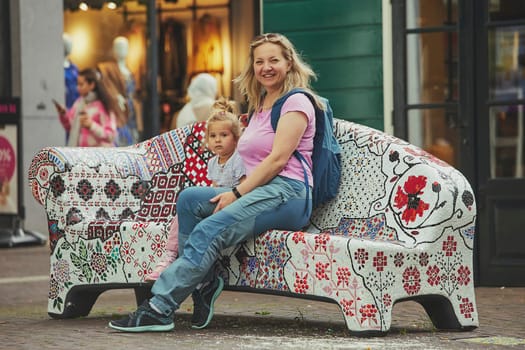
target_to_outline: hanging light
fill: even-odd
[[[83,11],[87,11],[89,8],[88,4],[84,1],[82,1],[78,6],[79,9]]]
[[[123,0],[108,0],[106,6],[107,8],[113,10],[123,5]]]

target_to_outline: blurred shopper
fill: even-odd
[[[80,72],[78,78],[78,88],[79,96],[71,108],[67,109],[54,100],[55,106],[59,114],[59,118],[64,128],[69,134],[69,139],[67,145],[73,147],[79,146],[83,147],[96,146],[112,146],[117,134],[116,125],[116,117],[112,111],[118,108],[115,97],[108,93],[108,89],[105,87],[101,73],[95,69],[89,68]]]

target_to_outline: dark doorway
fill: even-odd
[[[476,154],[479,160],[477,189],[478,193],[478,211],[479,283],[485,285],[525,286],[525,207],[524,146],[525,68],[525,8],[520,1],[504,0],[474,1],[474,11],[478,14],[475,21],[477,69],[475,76],[476,100],[475,110],[478,118],[477,133],[478,138]]]

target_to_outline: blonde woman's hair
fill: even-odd
[[[231,122],[231,131],[236,141],[240,138],[241,134],[241,128],[238,116],[237,115],[237,106],[235,101],[232,101],[225,98],[221,97],[212,105],[212,109],[209,118],[207,119],[206,136],[206,142],[208,142],[209,136],[209,125],[215,122],[219,122],[226,121]]]
[[[262,86],[255,77],[253,66],[254,62],[254,50],[259,46],[265,43],[270,43],[278,45],[281,49],[283,57],[291,63],[291,68],[287,74],[282,89],[281,96],[295,88],[302,88],[307,91],[316,96],[311,87],[311,80],[317,78],[316,74],[310,66],[306,63],[302,59],[291,42],[284,35],[277,33],[267,33],[254,38],[250,44],[249,58],[239,76],[234,79],[234,83],[238,84],[241,93],[247,98],[249,111],[258,110],[262,107],[262,99],[265,92]],[[317,107],[324,108],[321,102],[316,98]]]

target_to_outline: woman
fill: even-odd
[[[195,305],[192,324],[205,328],[213,315],[213,303],[222,290],[221,278],[214,275],[212,268],[221,250],[258,235],[270,229],[299,230],[307,224],[311,211],[311,200],[307,202],[307,188],[304,183],[303,167],[292,154],[297,148],[310,164],[307,171],[309,185],[312,186],[311,159],[315,129],[315,117],[314,106],[304,94],[295,94],[288,98],[281,109],[281,115],[275,133],[270,123],[271,107],[280,96],[298,86],[310,91],[310,81],[315,75],[311,68],[304,63],[289,40],[281,34],[266,34],[257,37],[251,42],[249,59],[242,73],[235,80],[248,101],[250,109],[254,111],[249,124],[239,140],[238,150],[245,164],[247,178],[234,188],[190,187],[181,192],[177,203],[179,223],[179,257],[160,276],[152,288],[153,297],[139,306],[137,311],[120,320],[110,322],[109,327],[128,332],[157,331],[168,331],[174,328],[173,313],[192,292]]]
[[[79,96],[71,108],[67,110],[62,106],[55,102],[60,120],[65,130],[69,133],[68,146],[76,147],[101,146],[113,146],[113,141],[116,136],[116,118],[113,112],[116,104],[114,99],[102,81],[102,76],[98,70],[89,68],[80,72],[78,77],[77,84]]]

